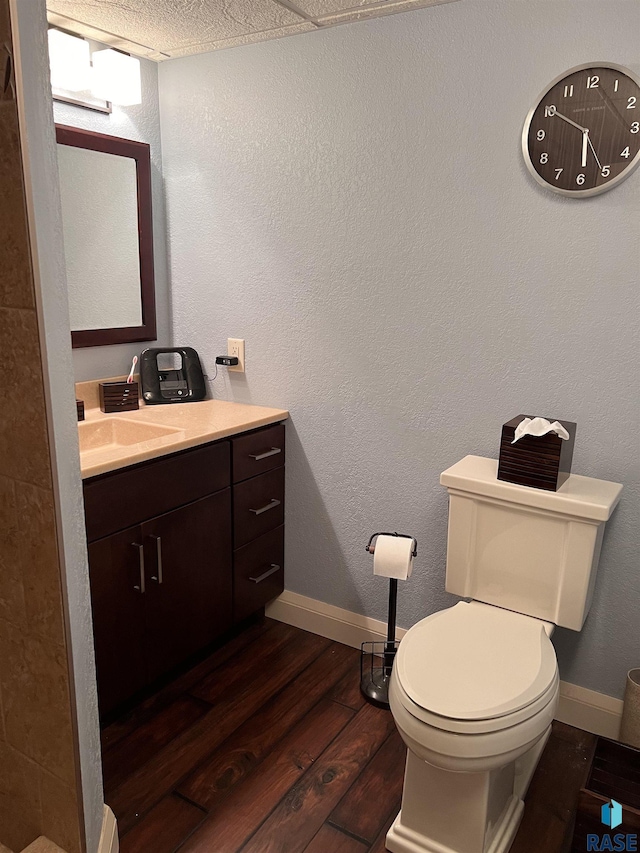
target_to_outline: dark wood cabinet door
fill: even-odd
[[[147,671],[144,649],[144,618],[145,590],[143,541],[141,526],[136,526],[90,544],[88,550],[95,650],[100,714],[104,715],[145,686],[147,682]]]
[[[148,576],[146,600],[146,636],[145,640],[150,678],[155,678],[171,669],[231,627],[232,615],[231,528],[231,492],[227,489],[144,523],[142,527]]]

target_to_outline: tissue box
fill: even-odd
[[[538,437],[529,435],[524,436],[511,445],[517,425],[526,417],[535,417],[527,415],[518,415],[503,425],[501,437],[498,471],[497,477],[501,480],[531,487],[553,491],[557,491],[570,476],[577,424],[573,422],[559,421],[569,433],[570,438],[566,440],[553,433]],[[550,418],[552,422],[560,419]]]
[[[100,408],[103,413],[115,413],[125,411],[135,410],[139,408],[139,391],[137,382],[128,383],[124,381],[119,381],[115,382],[103,382],[99,383]]]

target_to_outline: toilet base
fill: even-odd
[[[480,772],[469,773],[448,771],[428,764],[409,750],[407,756],[402,806],[386,837],[386,848],[393,853],[507,853],[517,832],[524,809],[523,799],[550,732],[550,728],[533,746],[517,760],[501,768]]]
[[[399,811],[386,837],[386,849],[392,853],[461,853],[460,847],[455,849],[430,839],[404,826],[401,821],[403,811]],[[507,853],[514,839],[520,823],[524,809],[524,803],[514,795],[509,802],[507,809],[490,846],[482,853]]]

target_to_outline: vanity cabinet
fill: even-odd
[[[97,675],[100,709],[103,716],[245,619],[282,591],[284,584],[284,426],[280,424],[85,480],[84,491]]]

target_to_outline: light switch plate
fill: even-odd
[[[227,354],[230,356],[234,356],[238,357],[239,362],[237,366],[231,366],[227,368],[230,371],[245,373],[245,343],[244,339],[236,339],[228,338],[228,349]]]

